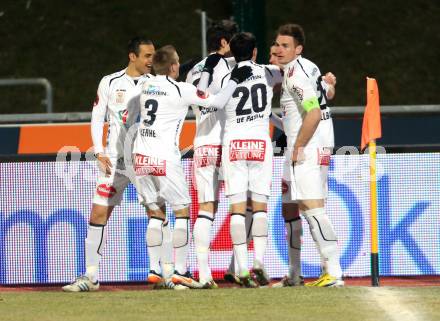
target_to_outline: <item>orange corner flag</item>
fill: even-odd
[[[361,150],[363,150],[369,142],[376,139],[381,137],[381,119],[380,115],[379,94],[377,83],[375,79],[367,77],[367,104],[365,109],[364,114],[362,129],[361,146]]]

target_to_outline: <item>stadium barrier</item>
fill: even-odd
[[[97,172],[96,162],[87,161],[70,161],[42,162],[0,162],[0,193],[2,201],[0,207],[0,284],[59,283],[69,282],[85,270],[84,243]],[[387,276],[406,275],[431,275],[440,274],[440,192],[440,174],[440,153],[420,153],[416,154],[378,154],[378,192],[380,259],[380,273]],[[329,173],[329,197],[326,206],[339,238],[339,244],[344,275],[353,277],[370,275],[369,208],[369,172],[367,155],[336,155],[332,157]],[[122,205],[116,208],[108,224],[108,242],[102,259],[99,280],[111,282],[142,281],[146,279],[149,264],[145,240],[145,232],[148,222],[144,209],[139,205],[134,187],[130,185],[126,191]],[[281,215],[281,180],[283,157],[275,157],[272,193],[268,207],[270,234],[265,263],[270,276],[274,278],[282,277],[287,272],[287,249],[283,219]],[[228,203],[221,192],[219,210],[213,229],[210,263],[216,278],[221,278],[229,263],[233,251],[229,235]],[[304,277],[314,277],[320,273],[319,258],[304,219],[304,227],[302,261]],[[192,185],[192,159],[183,159],[183,163],[192,197],[191,216],[193,224],[197,211],[196,193]],[[197,273],[196,259],[192,243],[188,263],[190,270]],[[252,243],[249,252],[252,263]]]

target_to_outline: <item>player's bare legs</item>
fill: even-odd
[[[299,201],[299,208],[302,214],[306,219],[309,225],[310,231],[321,257],[323,266],[323,273],[317,281],[306,285],[314,286],[343,286],[342,276],[342,272],[339,260],[339,253],[337,245],[337,237],[332,224],[329,219],[326,213],[324,201],[323,199],[316,199],[314,200],[303,200]],[[330,278],[327,280],[327,275]]]

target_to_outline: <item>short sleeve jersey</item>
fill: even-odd
[[[102,114],[106,114],[109,125],[107,135],[107,141],[105,149],[105,153],[110,156],[121,157],[124,155],[124,146],[127,130],[135,123],[138,118],[139,112],[139,97],[143,83],[151,76],[145,75],[136,80],[126,74],[125,69],[118,72],[103,77],[99,85],[95,102],[93,108],[101,109]]]
[[[321,120],[314,134],[306,146],[329,147],[334,147],[334,139],[333,124],[331,116],[330,109],[327,104],[326,95],[327,84],[322,80],[319,68],[314,63],[300,56],[288,64],[284,68],[284,76],[280,104],[282,109],[284,130],[288,140],[288,145],[292,146],[295,142],[305,116],[307,112],[303,107],[312,99],[318,99],[321,112]]]
[[[222,141],[225,119],[225,114],[223,110],[211,107],[205,108],[197,106],[192,106],[196,117],[196,135],[194,141],[194,148],[205,145],[221,145]],[[230,68],[226,59],[222,58],[214,69],[213,75],[210,79],[207,90],[209,94],[217,94],[227,82],[227,77],[230,72]],[[204,65],[207,58],[205,58],[193,67],[187,75],[186,82],[190,83],[196,86],[199,82]]]
[[[279,67],[272,65],[260,65],[250,61],[239,62],[239,67],[246,65],[252,67],[252,76],[238,85],[231,98],[225,106],[226,115],[225,134],[225,139],[257,138],[265,135],[269,135],[269,120],[271,112],[271,105],[273,94],[273,87],[282,81],[283,77]]]

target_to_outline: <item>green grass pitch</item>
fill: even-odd
[[[63,321],[76,320],[88,321],[95,320],[117,321],[124,320],[203,320],[264,321],[279,320],[320,321],[408,321],[429,321],[440,320],[440,287],[383,287],[379,288],[363,287],[329,288],[310,288],[298,287],[277,289],[266,288],[254,289],[231,289],[174,291],[170,290],[152,291],[105,291],[90,293],[67,293],[52,291],[10,292],[0,292],[0,320],[5,321],[16,320]]]

